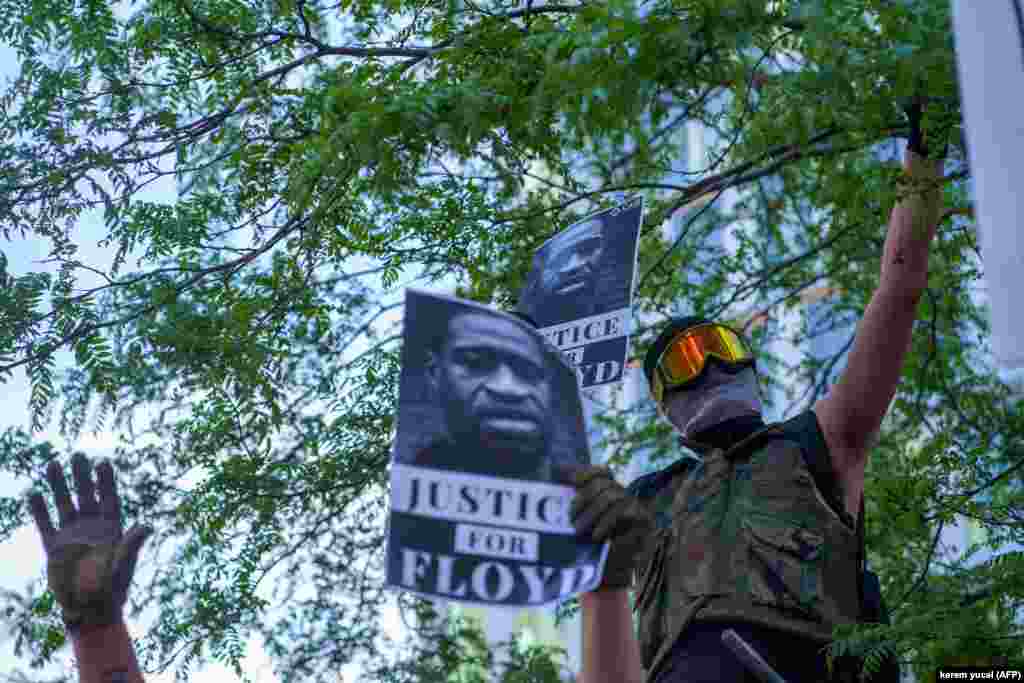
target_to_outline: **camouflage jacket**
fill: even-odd
[[[828,458],[828,450],[813,412],[808,411],[787,422],[766,427],[725,451],[707,448],[699,459],[685,458],[658,472],[642,477],[629,486],[631,492],[650,506],[660,526],[640,561],[634,583],[642,661],[652,681],[674,643],[692,621],[740,621],[766,626],[827,643],[836,624],[854,622],[858,617],[859,543],[853,521],[840,502],[843,498]]]

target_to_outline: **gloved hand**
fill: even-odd
[[[567,483],[576,487],[577,493],[570,507],[570,519],[579,534],[588,535],[596,542],[611,541],[602,581],[597,589],[616,588],[627,588],[631,583],[632,573],[639,555],[655,530],[654,517],[641,502],[615,481],[609,469],[604,466],[583,466],[570,469],[563,476]]]
[[[113,469],[109,462],[101,463],[96,469],[99,499],[92,479],[91,464],[83,454],[75,454],[72,459],[72,467],[79,508],[74,508],[62,469],[58,463],[52,461],[47,468],[47,479],[53,492],[60,525],[59,531],[53,527],[44,499],[39,493],[31,495],[28,502],[47,556],[47,574],[48,584],[63,612],[66,625],[72,631],[88,626],[110,625],[119,621],[142,544],[153,531],[150,527],[135,526],[122,535],[122,520]]]

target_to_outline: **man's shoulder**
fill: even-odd
[[[789,419],[768,425],[763,429],[746,439],[747,449],[751,452],[773,443],[787,442],[798,448],[806,465],[818,480],[831,486],[831,481],[834,477],[828,446],[814,410],[808,409]]]
[[[823,497],[841,518],[847,513],[843,503],[843,492],[838,475],[834,468],[829,449],[819,422],[816,415],[811,408],[786,421],[778,424],[778,431],[782,438],[789,440],[799,447],[805,464]]]
[[[820,469],[817,465],[828,465],[828,449],[816,417],[812,410],[807,410],[791,418],[780,422],[769,424],[750,437],[752,447],[770,441],[784,440],[795,442],[810,462],[812,470]],[[663,468],[639,477],[628,485],[627,490],[636,497],[643,499],[653,498],[665,488],[678,475],[686,473],[701,463],[700,457],[687,451],[680,458]]]
[[[681,478],[703,463],[697,456],[687,453],[669,465],[661,469],[642,476],[633,481],[627,488],[629,492],[643,503],[654,514],[657,527],[664,530],[671,526],[671,506],[674,495]]]
[[[758,433],[764,436],[769,441],[785,440],[796,443],[804,453],[806,457],[814,458],[823,456],[828,458],[828,449],[819,423],[813,410],[808,409],[789,419],[768,425]]]
[[[689,453],[685,453],[680,458],[663,468],[639,477],[629,484],[627,488],[630,494],[643,500],[649,500],[658,495],[677,475],[687,472],[700,463],[700,458]]]

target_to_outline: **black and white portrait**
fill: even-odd
[[[591,388],[615,383],[621,380],[628,344],[632,289],[635,275],[637,249],[643,210],[642,200],[636,199],[593,215],[570,226],[547,241],[535,252],[532,267],[519,299],[518,310],[534,319],[545,338],[565,355],[575,367],[580,388]]]
[[[551,407],[553,400],[552,371],[540,338],[527,332],[520,323],[481,312],[457,313],[447,321],[447,333],[428,352],[425,376],[441,410],[445,434],[416,454],[411,464],[490,473],[499,476],[544,480],[552,428]]]
[[[519,309],[533,318],[543,328],[600,315],[629,306],[635,264],[637,237],[641,207],[638,203],[625,209],[618,207],[598,213],[568,227],[544,243],[535,253],[532,268],[520,298]]]
[[[541,605],[591,589],[599,580],[608,546],[577,537],[568,515],[574,491],[557,472],[561,465],[590,463],[580,392],[574,369],[561,354],[529,321],[468,301],[407,289],[397,429],[390,471],[390,510],[388,530],[388,584],[402,590],[474,603],[513,605]]]
[[[403,368],[400,420],[409,419],[415,424],[402,425],[397,459],[407,464],[508,478],[550,481],[552,462],[580,462],[579,448],[571,445],[583,436],[582,414],[572,369],[535,329],[520,319],[473,304],[452,299],[427,299],[410,292],[416,308],[407,312],[407,368]]]
[[[596,315],[601,302],[596,297],[598,277],[607,248],[603,224],[599,218],[592,218],[570,228],[554,237],[537,256],[534,267],[536,299],[545,303],[534,312],[540,326]]]

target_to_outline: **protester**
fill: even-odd
[[[46,553],[48,584],[62,610],[62,615],[73,646],[81,683],[139,683],[143,681],[132,642],[123,620],[123,609],[141,547],[153,529],[136,525],[124,534],[113,466],[107,461],[97,465],[94,484],[91,464],[83,454],[76,454],[72,459],[72,470],[78,506],[74,506],[62,468],[55,461],[49,464],[46,475],[53,494],[60,528],[53,526],[45,501],[40,494],[31,494],[28,503]]]
[[[660,414],[678,430],[680,442],[696,453],[632,483],[627,491],[602,467],[579,468],[569,477],[579,490],[571,514],[578,531],[612,543],[602,586],[580,597],[583,616],[583,682],[720,683],[757,680],[720,641],[725,629],[733,629],[790,683],[850,680],[856,666],[844,661],[830,679],[823,656],[835,626],[870,619],[863,593],[863,493],[866,455],[894,395],[910,340],[917,304],[927,284],[928,249],[939,221],[941,162],[927,160],[918,135],[903,161],[906,175],[931,187],[913,194],[893,208],[883,252],[880,284],[866,310],[840,381],[812,409],[784,423],[768,426],[763,423],[754,356],[745,338],[728,327],[700,318],[673,319],[647,351],[643,368]],[[633,632],[628,592],[632,582],[639,633]]]

